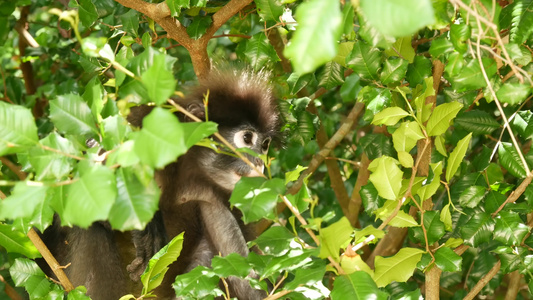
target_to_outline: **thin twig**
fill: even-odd
[[[501,263],[498,259],[498,261],[490,271],[480,280],[478,282],[472,289],[463,299],[464,300],[470,300],[474,299],[477,295],[489,282],[498,272],[499,271],[501,266]]]
[[[69,292],[74,289],[72,284],[55,258],[50,252],[39,236],[36,231],[32,228],[28,233],[29,238],[41,254],[59,280],[65,291]]]

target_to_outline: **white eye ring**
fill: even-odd
[[[248,130],[242,130],[237,132],[234,136],[234,143],[237,148],[241,148],[245,147],[250,148],[257,143],[258,135],[252,131]]]
[[[266,153],[268,150],[272,139],[269,136],[268,138],[264,139],[261,145],[261,148],[264,153]]]

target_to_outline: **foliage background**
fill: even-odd
[[[212,268],[198,269],[177,279],[175,288],[182,297],[203,298],[224,294],[217,286],[220,277],[247,275],[252,267],[261,277],[251,283],[265,288],[267,280],[275,287],[269,298],[311,299],[414,298],[442,299],[483,297],[527,300],[533,290],[532,276],[533,176],[533,117],[531,113],[533,1],[355,0],[351,2],[327,0],[291,1],[260,0],[144,2],[140,0],[60,1],[0,1],[0,96],[0,298],[16,299],[27,292],[31,299],[64,299],[63,287],[46,278],[31,259],[38,257],[33,227],[44,231],[56,212],[66,224],[86,227],[96,220],[108,220],[115,229],[123,231],[143,228],[157,208],[158,190],[152,179],[154,170],[163,166],[215,131],[212,123],[178,124],[167,110],[159,110],[142,130],[132,129],[124,120],[130,106],[149,102],[173,110],[179,110],[166,99],[205,77],[213,61],[223,65],[228,62],[271,71],[285,124],[282,131],[284,142],[271,151],[270,178],[241,180],[230,202],[244,212],[245,222],[257,222],[262,235],[254,242],[265,254],[214,259]],[[143,291],[132,291],[135,297],[148,295],[154,286],[150,276],[164,271],[164,259],[145,275]],[[82,288],[69,292],[68,299],[84,299]],[[179,245],[173,243],[162,254],[177,256]],[[92,137],[100,145],[90,148],[85,142]]]

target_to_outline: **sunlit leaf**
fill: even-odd
[[[311,1],[300,4],[296,11],[296,19],[298,22],[298,26],[294,35],[284,52],[285,56],[291,61],[296,73],[301,74],[312,72],[318,67],[334,58],[338,50],[338,40],[341,34],[342,16],[338,2],[331,0],[311,0]]]
[[[143,292],[145,293],[151,291],[155,288],[159,286],[163,280],[164,275],[165,275],[169,268],[170,264],[174,262],[179,256],[181,252],[183,244],[183,232],[175,237],[164,247],[155,254],[150,260],[148,264],[147,268],[141,276],[141,281],[143,285]]]
[[[472,132],[458,142],[457,145],[451,153],[448,159],[448,165],[446,169],[446,182],[450,182],[451,178],[454,176],[458,169],[465,156],[467,150],[469,146],[470,141],[472,137]]]
[[[386,35],[398,37],[411,35],[420,29],[435,22],[433,8],[430,0],[407,0],[399,2],[392,0],[374,0],[372,1],[361,1],[360,6],[368,21],[382,33]]]
[[[369,179],[373,184],[378,191],[379,195],[385,199],[394,200],[398,198],[401,187],[401,182],[403,175],[403,173],[397,165],[395,160],[390,157],[384,156],[375,160],[371,163],[374,167],[370,176]]]
[[[376,256],[375,261],[375,271],[374,280],[378,287],[383,287],[394,281],[401,282],[405,282],[412,276],[417,264],[420,260],[424,251],[413,248],[405,247],[393,256],[386,258],[380,256]]]
[[[276,178],[269,180],[259,177],[244,177],[236,184],[231,196],[230,200],[231,205],[236,207],[243,212],[243,221],[246,223],[257,221],[263,218],[269,219],[274,218],[276,205],[279,195],[284,194],[285,187],[283,179]]]
[[[6,102],[0,101],[0,157],[6,154],[18,152],[24,149],[34,145],[38,142],[37,129],[30,110],[21,106],[7,104]]]
[[[427,126],[427,131],[430,136],[436,136],[444,133],[448,128],[452,119],[454,119],[457,114],[463,106],[461,103],[455,102],[450,102],[439,105],[434,109],[428,121]]]

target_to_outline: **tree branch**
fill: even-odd
[[[50,267],[53,272],[57,277],[64,289],[68,292],[74,289],[72,284],[64,272],[62,267],[51,253],[37,233],[32,227],[27,235],[32,242],[41,254]]]
[[[12,300],[21,300],[23,299],[11,285],[7,282],[6,282],[4,278],[0,274],[0,282],[4,283],[5,286],[4,289],[5,294]]]
[[[497,274],[500,269],[501,265],[501,263],[498,259],[498,261],[490,271],[475,285],[472,289],[463,299],[464,300],[470,300],[474,299],[477,295],[493,277]]]

